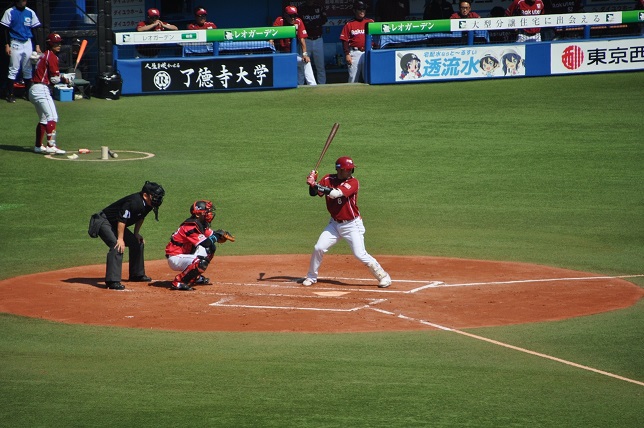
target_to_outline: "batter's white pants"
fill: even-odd
[[[352,62],[348,67],[349,78],[348,79],[348,83],[353,83],[364,82],[364,52],[359,50],[351,50],[350,54]]]
[[[8,78],[12,81],[16,79],[18,73],[22,68],[22,75],[24,79],[31,79],[32,77],[33,66],[31,63],[30,58],[32,51],[32,44],[31,39],[24,41],[20,41],[12,39],[11,42],[11,49],[10,64],[8,70]]]
[[[353,253],[356,258],[366,265],[373,264],[380,266],[376,259],[367,252],[365,247],[364,240],[365,227],[361,218],[357,218],[349,222],[343,223],[339,223],[331,219],[326,227],[320,235],[313,252],[311,256],[309,270],[306,277],[317,280],[319,268],[322,262],[323,257],[326,252],[341,239],[345,239],[351,248]]]
[[[302,57],[299,53],[297,57],[298,67],[298,85],[304,85],[304,81],[308,85],[312,86],[317,85],[314,75],[312,66],[310,62],[306,63],[302,58]]]
[[[207,252],[205,248],[201,246],[198,246],[195,252],[191,254],[182,254],[171,256],[167,259],[169,267],[174,271],[182,272],[199,256],[207,257]]]
[[[36,108],[36,111],[39,116],[39,122],[42,124],[46,124],[50,121],[57,122],[58,120],[57,111],[48,86],[40,83],[33,84],[29,90],[29,99]]]

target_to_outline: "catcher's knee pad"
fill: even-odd
[[[203,273],[207,268],[209,264],[212,257],[210,257],[198,256],[196,261],[196,263],[198,259],[197,269],[198,269],[200,273]]]
[[[199,256],[193,260],[193,261],[185,270],[175,277],[175,281],[185,283],[189,283],[200,275],[205,271],[209,264],[209,260],[207,257]]]

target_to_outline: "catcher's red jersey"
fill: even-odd
[[[182,254],[192,254],[198,244],[213,235],[213,230],[208,227],[205,227],[192,217],[183,222],[178,229],[171,236],[170,241],[167,245],[165,250],[166,256],[172,256]]]
[[[348,221],[360,216],[359,209],[357,205],[357,195],[359,188],[359,182],[354,176],[344,181],[339,180],[336,174],[327,174],[318,182],[323,186],[342,190],[343,196],[335,199],[326,196],[326,201],[327,209],[334,220],[341,221]]]
[[[50,79],[51,77],[60,75],[58,62],[58,58],[56,54],[50,50],[46,50],[41,57],[36,65],[32,80],[33,83],[41,83],[47,85],[51,84]]]
[[[529,4],[526,0],[514,0],[512,4],[507,8],[506,12],[506,16],[523,16],[528,17],[538,15],[544,14],[544,4],[542,0],[534,0],[533,4]],[[526,28],[521,31],[527,34],[536,34],[540,32],[540,28]]]
[[[375,21],[369,18],[364,18],[361,22],[353,19],[346,23],[341,32],[340,40],[349,42],[349,48],[357,48],[361,50],[365,50],[366,41],[366,37],[365,35],[367,24]]]

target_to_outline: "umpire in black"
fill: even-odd
[[[109,205],[100,212],[92,215],[88,232],[92,238],[100,237],[110,250],[107,252],[105,281],[108,289],[122,290],[126,288],[121,283],[123,254],[126,246],[129,248],[129,282],[150,282],[151,278],[145,274],[144,257],[144,239],[139,233],[145,218],[153,210],[158,222],[158,209],[162,204],[165,191],[161,185],[153,182],[146,181],[141,191],[124,197]],[[128,227],[134,225],[134,230],[130,231]]]

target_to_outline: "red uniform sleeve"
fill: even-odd
[[[350,37],[350,30],[349,23],[348,23],[346,24],[345,24],[341,31],[340,38],[340,40],[348,42]]]
[[[308,38],[308,34],[306,30],[305,26],[303,22],[300,18],[296,18],[295,23],[296,24],[297,38]]]

